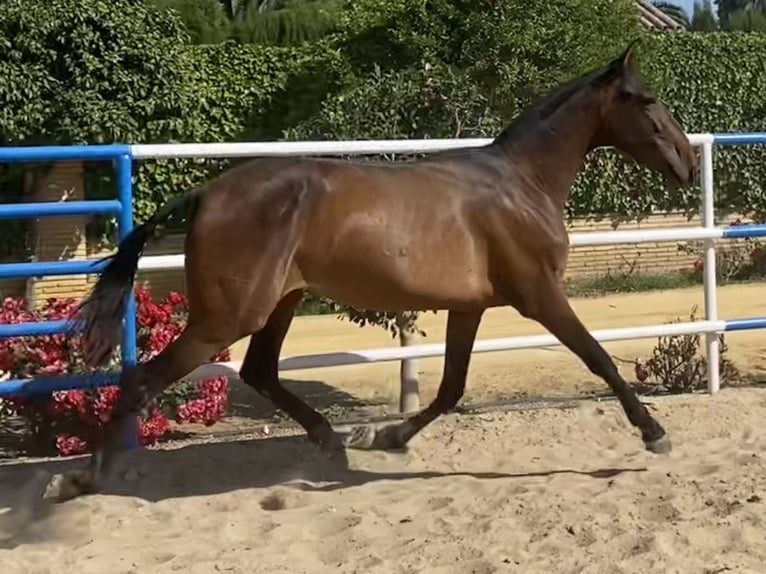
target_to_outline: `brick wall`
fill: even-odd
[[[31,247],[34,254],[33,261],[54,261],[85,258],[87,253],[84,229],[86,218],[79,216],[70,217],[47,217],[32,221],[31,236]],[[49,172],[36,183],[35,187],[25,195],[24,202],[50,202],[82,200],[84,196],[82,166],[81,162],[61,162],[53,165]],[[59,297],[78,296],[87,290],[87,280],[85,275],[78,276],[50,277],[11,280],[0,282],[0,290],[3,296],[18,296],[25,295],[34,304],[49,297]],[[16,261],[24,261],[21,256]]]
[[[601,246],[580,246],[571,248],[567,269],[567,277],[572,278],[592,276],[601,276],[607,273],[629,273],[659,274],[690,268],[697,256],[679,250],[679,241]],[[595,231],[682,228],[697,227],[701,225],[700,217],[687,218],[682,212],[651,216],[639,223],[629,222],[614,226],[607,220],[599,222],[575,221],[570,227],[570,232],[584,232]],[[731,240],[715,242],[718,250],[733,246]],[[718,219],[716,225],[727,225],[737,217],[733,216]]]

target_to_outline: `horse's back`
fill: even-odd
[[[294,158],[263,158],[236,167],[210,183],[186,245],[191,273],[199,266],[208,275],[236,277],[239,282],[261,283],[263,275],[280,275],[275,281],[284,281],[284,290],[307,287],[327,297],[366,309],[467,308],[495,305],[503,301],[494,284],[498,262],[491,254],[505,237],[518,238],[518,233],[507,234],[488,223],[494,220],[504,225],[502,216],[487,218],[487,214],[505,208],[499,187],[501,179],[492,162],[427,161],[407,163],[394,167],[372,163]],[[514,275],[523,272],[518,265],[537,265],[532,255],[525,257],[515,239],[504,247],[516,252],[505,270]],[[510,206],[506,222],[512,227],[525,221]]]

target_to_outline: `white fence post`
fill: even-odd
[[[420,409],[420,400],[418,370],[418,361],[415,357],[411,359],[403,359],[400,364],[400,396],[399,401],[400,413],[405,414],[412,414]],[[415,322],[407,318],[405,314],[400,312],[395,315],[396,325],[401,348],[416,345],[418,336]]]
[[[703,206],[702,223],[704,228],[715,229],[713,157],[713,142],[704,142],[701,147],[702,208]],[[707,321],[716,321],[718,316],[717,309],[716,260],[714,238],[706,238],[704,242],[704,270],[703,274],[704,286],[705,317]],[[717,333],[706,333],[706,349],[708,384],[708,391],[712,394],[716,393],[720,387],[719,342]]]

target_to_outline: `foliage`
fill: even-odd
[[[172,140],[188,111],[185,99],[184,51],[185,33],[178,19],[172,13],[160,13],[139,2],[128,0],[7,0],[0,3],[0,99],[0,145],[81,144],[145,141]],[[14,201],[21,197],[25,187],[17,180],[12,184],[0,186],[1,201]],[[17,244],[20,225],[3,223],[0,232],[0,244]],[[8,172],[14,168],[1,166],[0,179],[16,178]],[[24,166],[29,171],[41,166]]]
[[[176,11],[183,23],[189,35],[189,42],[193,44],[215,44],[225,41],[230,38],[232,25],[220,0],[149,0],[157,7],[165,10],[169,9]]]
[[[432,137],[488,137],[502,127],[497,118],[491,114],[486,96],[473,83],[444,65],[426,65],[419,69],[384,72],[376,66],[364,83],[325,101],[319,113],[294,129],[285,130],[287,139],[390,139]]]
[[[270,0],[259,3],[245,3],[233,19],[231,36],[239,42],[275,46],[294,46],[318,40],[335,30],[340,11],[345,3],[341,0]]]
[[[601,275],[593,275],[567,281],[566,292],[569,297],[601,297],[612,294],[621,293],[634,293],[660,290],[679,289],[701,284],[701,276],[693,270],[680,270],[676,272],[658,273],[635,272],[630,274],[609,271]]]
[[[766,62],[759,55],[766,47],[766,36],[730,32],[647,35],[638,46],[638,64],[646,79],[688,133],[703,132],[760,131],[766,109]],[[613,150],[596,150],[591,155],[574,186],[568,209],[568,216],[603,218],[608,213],[618,220],[642,218],[654,211],[663,212],[680,210],[692,215],[697,213],[700,204],[698,184],[674,191],[663,185],[659,177],[640,166],[620,158]],[[715,147],[714,156],[716,188],[716,206],[720,214],[739,213],[758,221],[762,220],[766,175],[766,159],[762,146]]]
[[[181,124],[178,132],[168,141],[191,142],[239,141],[272,136],[264,119],[269,116],[275,98],[286,90],[288,82],[296,69],[304,67],[306,57],[284,49],[256,47],[227,42],[221,44],[206,46],[190,46],[186,48],[185,74],[189,96],[194,102],[186,116],[177,118]],[[165,159],[139,162],[136,166],[134,178],[134,215],[137,222],[145,221],[158,206],[184,191],[202,185],[234,162],[227,159]],[[112,170],[99,173],[101,180],[97,183],[91,178],[88,191],[91,197],[107,195],[114,197],[114,175]],[[187,213],[175,214],[168,227],[172,229],[186,226]]]
[[[121,390],[116,385],[86,390],[61,391],[46,395],[9,399],[5,405],[6,412],[22,417],[27,423],[35,449],[44,452],[55,449],[63,456],[89,451],[100,427],[107,421]],[[169,418],[179,423],[198,423],[212,425],[223,416],[228,393],[228,380],[220,377],[195,383],[181,381],[166,389],[140,419],[140,440],[143,445],[153,444],[170,430]],[[82,357],[79,337],[52,335],[0,340],[0,369],[4,377],[25,378],[87,372]],[[187,320],[187,301],[185,296],[175,293],[160,301],[154,301],[148,290],[138,287],[136,293],[138,308],[138,335],[139,361],[144,362],[152,358],[179,336]],[[65,320],[71,317],[77,306],[77,301],[49,299],[40,309],[32,310],[25,299],[6,298],[0,313],[0,324],[42,321]],[[110,365],[100,371],[113,370],[120,363],[115,355]],[[229,360],[229,354],[227,350],[213,358],[217,360]]]
[[[492,136],[528,104],[559,82],[602,64],[623,49],[631,33],[632,6],[624,11],[603,8],[598,0],[527,3],[469,3],[433,2],[426,14],[411,0],[384,1],[365,0],[343,13],[336,40],[349,71],[338,92],[328,94],[317,113],[284,131],[289,139],[394,138]],[[766,48],[766,35],[731,33],[644,34],[637,47],[641,71],[687,132],[760,130],[766,107],[766,62],[760,56]],[[641,218],[655,211],[681,210],[693,215],[699,205],[697,185],[672,192],[657,175],[607,149],[593,151],[574,186],[567,213],[570,218],[612,216],[617,220]],[[723,213],[739,212],[757,219],[761,208],[766,163],[758,146],[727,148],[715,147],[715,161],[718,201]],[[534,11],[536,26],[529,26],[525,10]],[[602,21],[592,15],[606,13]]]
[[[267,110],[269,101],[286,89],[289,76],[298,68],[308,67],[305,56],[284,50],[226,43],[209,46],[188,46],[188,35],[177,12],[130,0],[32,0],[0,2],[0,76],[7,80],[0,83],[0,145],[75,144],[229,141],[262,135],[256,127]],[[136,188],[135,213],[138,223],[148,217],[157,205],[184,190],[199,185],[226,166],[229,162],[204,160],[173,160],[138,163],[134,180]],[[115,197],[114,170],[104,162],[90,162],[88,166],[86,193],[88,198]],[[21,195],[23,185],[0,185],[0,192],[13,195],[0,199],[15,200]],[[112,237],[110,224],[97,230],[108,240]]]
[[[180,21],[172,12],[155,10],[141,2],[126,0],[107,2],[103,0],[9,0],[0,4],[0,75],[4,80],[0,85],[0,145],[81,144],[146,141],[164,141],[176,139],[194,103],[188,96],[184,44],[187,38]],[[4,200],[17,200],[25,187],[18,182],[3,188]],[[3,235],[12,237],[17,230],[4,227]],[[100,168],[112,171],[100,161]]]
[[[729,22],[728,29],[749,32],[758,32],[762,33],[766,32],[766,13],[752,9],[747,9],[734,13],[731,17]]]
[[[7,0],[0,4],[0,75],[4,80],[0,85],[0,142],[4,145],[69,144],[171,140],[183,122],[187,110],[184,43],[188,40],[180,21],[172,12],[151,9],[142,2],[127,0]]]
[[[392,337],[396,337],[400,331],[411,333],[416,333],[422,336],[427,334],[416,326],[416,321],[419,313],[415,312],[404,312],[400,313],[388,312],[376,312],[365,310],[360,310],[350,307],[344,307],[344,317],[361,327],[368,325],[374,325],[382,327],[391,333]]]
[[[653,349],[650,358],[646,360],[638,359],[633,361],[635,375],[639,383],[647,383],[655,389],[673,393],[684,393],[704,389],[707,385],[707,362],[705,357],[699,353],[700,349],[701,334],[677,335],[659,337],[657,345]],[[738,370],[726,356],[727,348],[723,334],[718,335],[720,356],[719,363],[720,380],[722,385],[734,383],[740,376]],[[689,322],[695,321],[696,305],[690,312]],[[677,318],[668,322],[670,324],[679,323],[681,319]]]
[[[190,43],[197,45],[215,44],[232,40],[240,43],[270,46],[294,46],[318,40],[334,30],[339,12],[344,4],[344,0],[268,0],[256,2],[234,2],[223,0],[149,0],[153,4],[163,10],[170,9],[177,12],[190,36]]]
[[[420,0],[363,0],[355,3],[341,14],[337,43],[363,84],[370,76],[373,83],[380,80],[373,75],[377,67],[383,76],[407,70],[419,76],[420,84],[412,84],[409,89],[422,89],[429,79],[428,66],[432,67],[437,77],[451,73],[455,78],[447,87],[456,82],[466,85],[473,84],[469,91],[481,93],[498,118],[509,119],[517,114],[533,99],[557,83],[601,63],[604,51],[616,52],[637,33],[637,16],[635,4],[629,0],[532,0],[456,2],[441,0],[429,1],[427,11]],[[345,105],[350,109],[360,100],[355,99]]]
[[[759,2],[751,0],[716,0],[718,18],[722,28],[728,28],[733,15],[737,13],[751,8]]]
[[[708,32],[718,30],[719,28],[718,22],[713,12],[711,0],[702,0],[702,2],[695,2],[694,5],[691,25],[691,29],[695,31]]]

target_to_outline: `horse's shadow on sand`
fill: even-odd
[[[180,498],[213,495],[247,489],[281,486],[316,492],[327,492],[354,487],[377,481],[399,481],[413,479],[437,479],[449,477],[466,477],[478,480],[517,479],[573,474],[596,479],[608,479],[624,473],[644,472],[646,468],[606,468],[589,471],[570,469],[559,469],[520,473],[407,470],[407,454],[349,451],[350,465],[330,462],[302,436],[186,445],[172,450],[146,450],[127,453],[118,463],[114,473],[103,490],[103,495],[134,497],[150,502]],[[82,468],[87,461],[79,456],[77,459],[13,463],[0,466],[0,508],[9,508],[9,512],[0,516],[0,548],[11,549],[19,545],[46,539],[51,535],[29,533],[29,527],[51,516],[61,506],[41,499],[45,486],[53,474]],[[384,457],[385,471],[362,470],[354,467],[373,466],[380,462],[380,457]],[[261,503],[265,510],[269,500],[269,495],[265,495]],[[80,504],[85,498],[67,503]]]
[[[397,481],[413,479],[433,479],[462,476],[480,480],[515,479],[573,474],[599,479],[608,479],[624,473],[645,471],[646,467],[630,468],[607,468],[594,470],[560,469],[519,473],[406,470],[406,454],[354,451],[347,451],[351,464],[330,461],[302,436],[294,436],[189,445],[173,449],[135,451],[124,455],[116,466],[115,471],[102,493],[108,495],[137,497],[152,502],[185,497],[214,495],[238,490],[286,485],[313,491],[329,491],[358,486],[377,481]],[[37,473],[43,472],[50,475],[84,467],[86,459],[79,457],[75,459],[13,463],[0,466],[0,507],[13,507],[19,490]],[[375,466],[381,461],[379,457],[387,457],[385,467],[403,468],[398,470],[372,471],[354,467]]]

